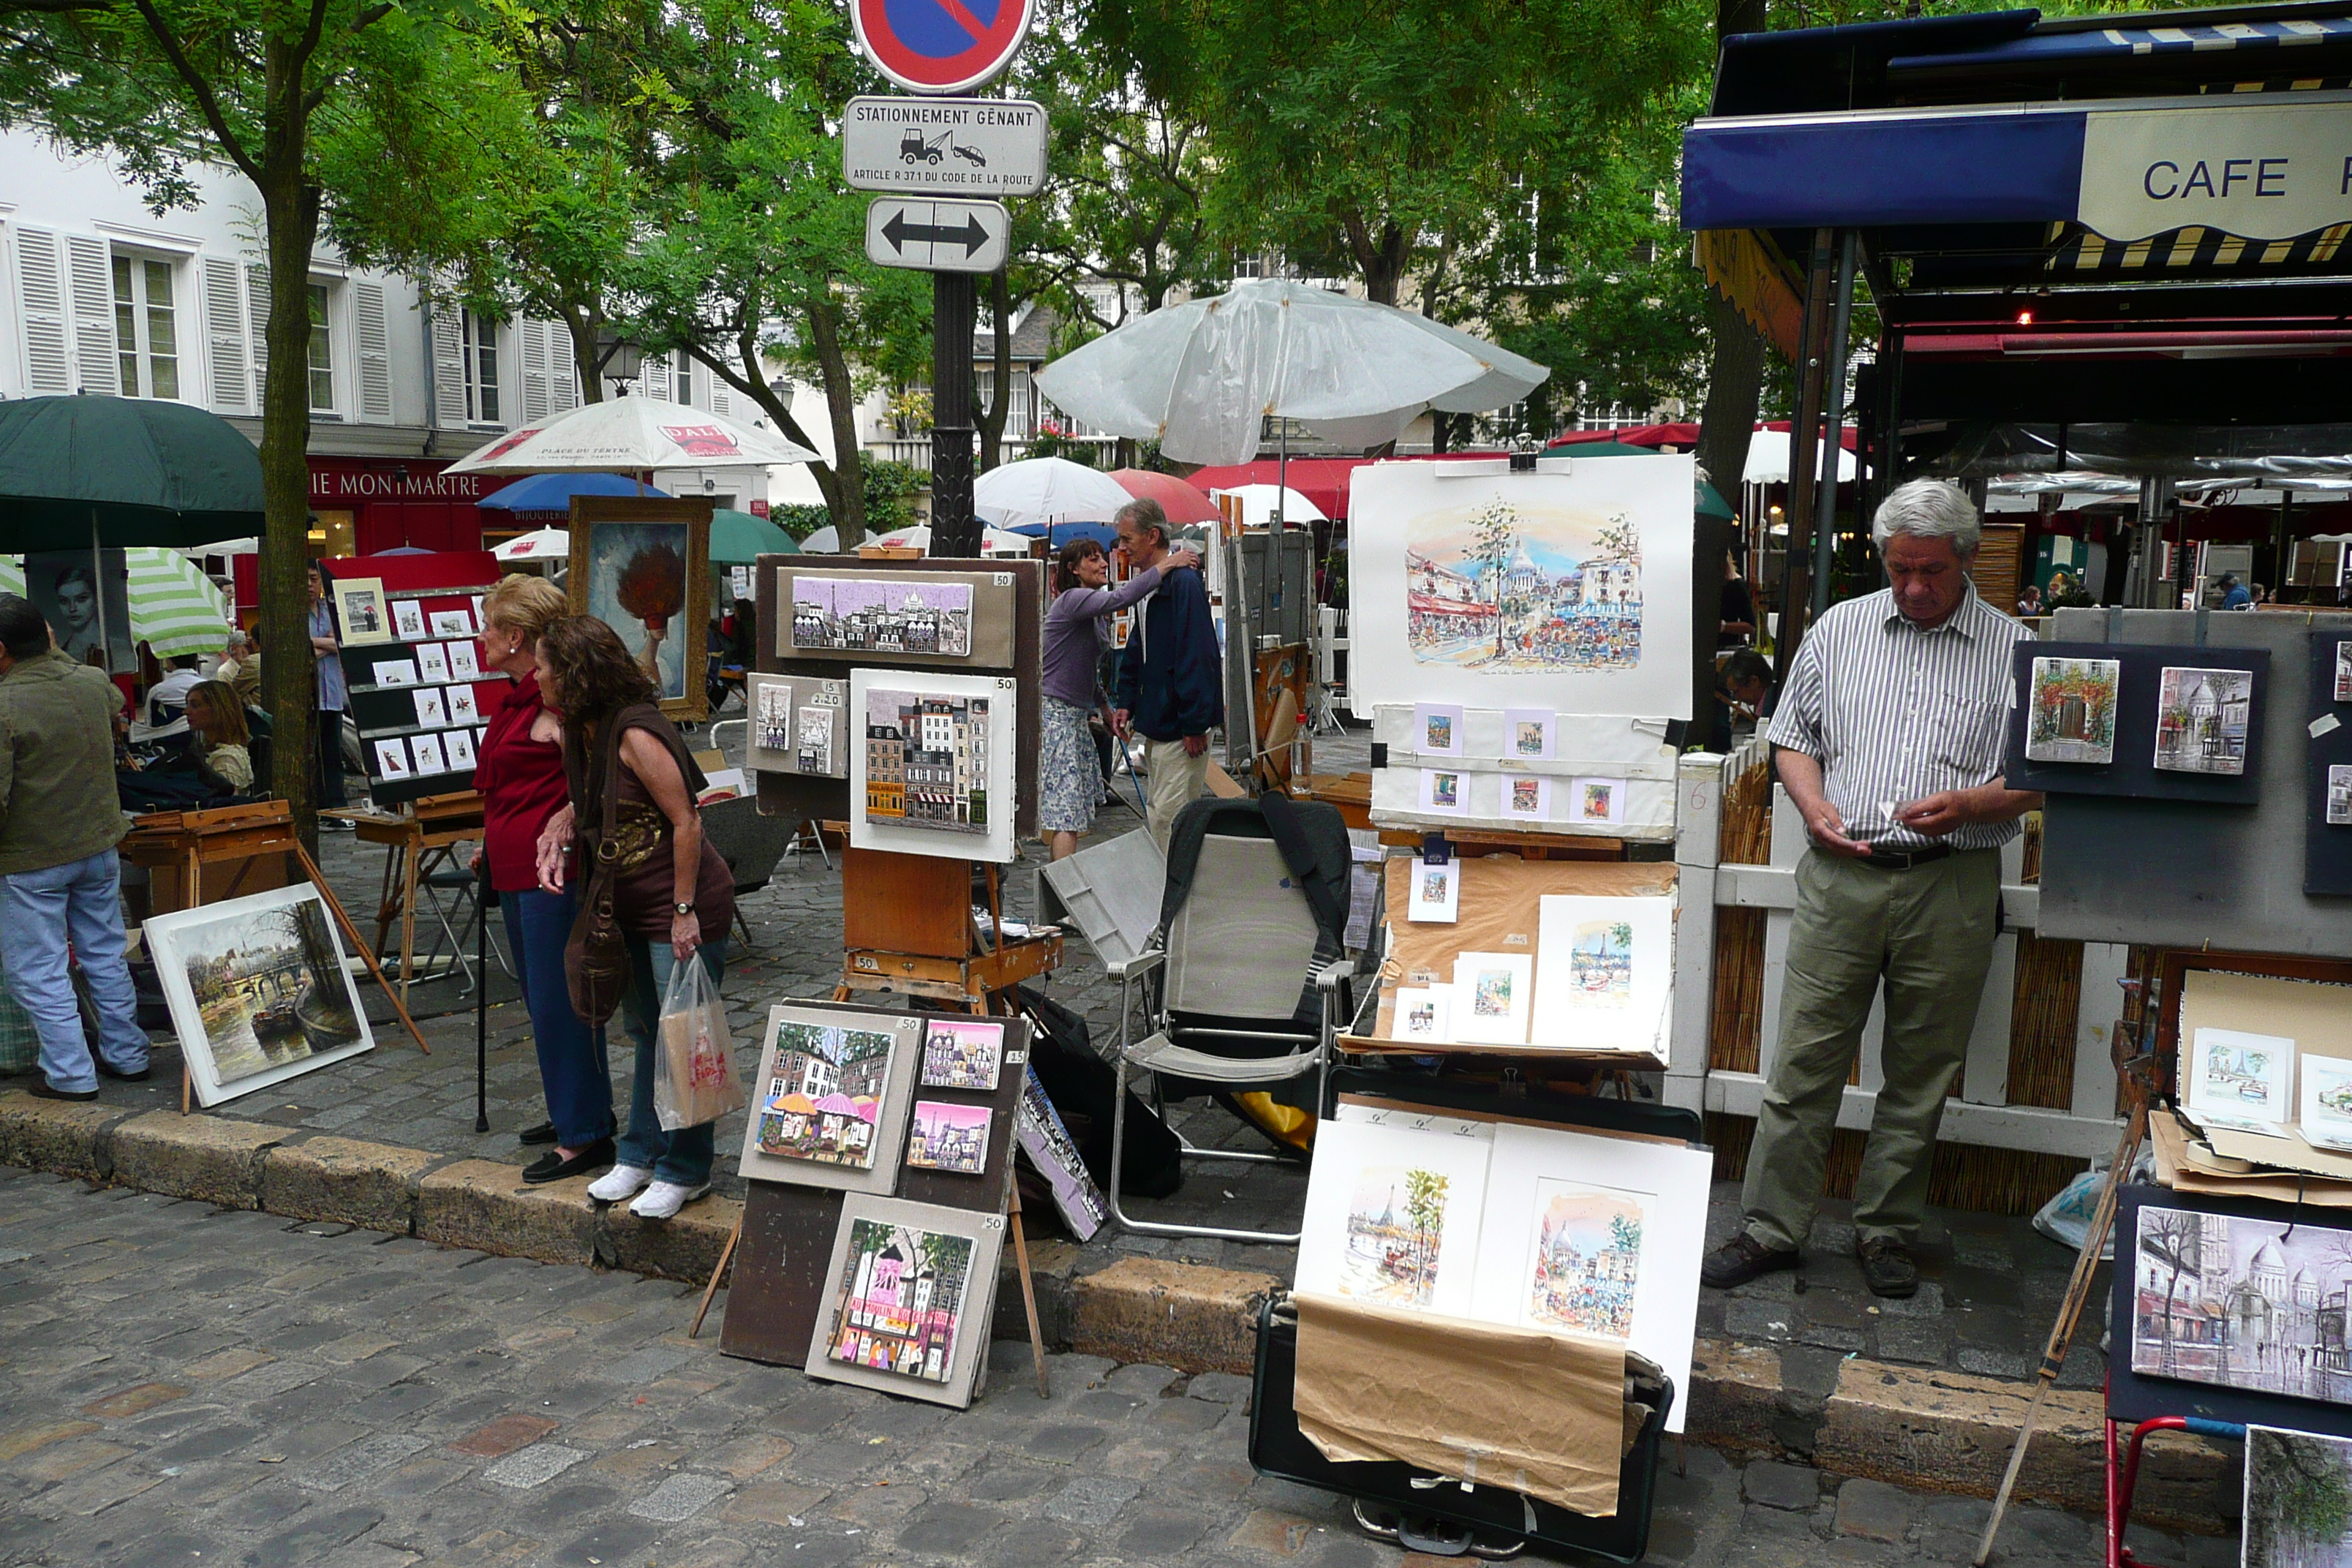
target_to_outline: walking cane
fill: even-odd
[[[477,1132],[486,1132],[490,1129],[487,1114],[487,1020],[488,1007],[487,924],[492,894],[489,865],[485,841],[478,871],[477,950],[476,958],[477,1018]]]

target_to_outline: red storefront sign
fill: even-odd
[[[369,458],[311,456],[309,459],[310,505],[316,510],[352,512],[355,547],[362,555],[404,546],[434,551],[480,549],[482,521],[474,503],[511,480],[509,477],[474,474],[453,475],[444,472],[451,458]]]

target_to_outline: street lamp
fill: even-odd
[[[621,384],[635,381],[641,374],[644,356],[642,346],[613,328],[600,329],[597,337],[596,370],[604,378],[615,384],[615,395],[625,395]]]

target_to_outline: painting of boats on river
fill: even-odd
[[[242,1095],[373,1047],[372,1036],[334,927],[317,889],[304,885],[158,917],[143,928],[198,1098],[205,1106]]]

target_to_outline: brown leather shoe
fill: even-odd
[[[1769,1273],[1796,1268],[1800,1258],[1799,1250],[1766,1247],[1743,1230],[1702,1259],[1702,1284],[1717,1289],[1731,1289]]]
[[[1855,1250],[1869,1290],[1884,1299],[1907,1299],[1916,1295],[1919,1287],[1919,1272],[1906,1246],[1897,1240],[1881,1238],[1862,1240]]]

